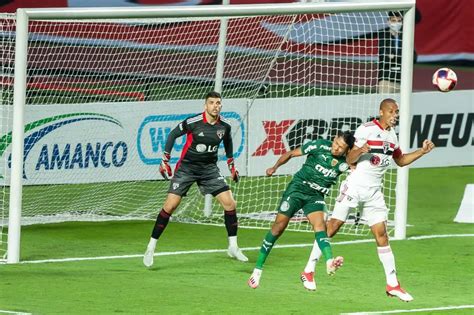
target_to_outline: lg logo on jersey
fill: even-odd
[[[197,144],[196,147],[196,151],[201,152],[199,153],[206,152],[216,152],[218,149],[218,145],[212,146],[208,146],[204,144]]]

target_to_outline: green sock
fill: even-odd
[[[256,264],[256,268],[261,269],[262,269],[267,257],[269,254],[274,244],[277,240],[279,236],[275,236],[270,232],[272,231],[268,231],[262,244]]]
[[[318,245],[320,249],[323,254],[326,261],[332,258],[333,258],[332,250],[329,241],[326,231],[315,232],[315,237]]]

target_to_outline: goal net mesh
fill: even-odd
[[[73,220],[104,220],[155,219],[166,197],[169,184],[160,177],[158,167],[167,135],[182,119],[202,111],[205,94],[215,88],[220,22],[217,18],[189,18],[185,19],[60,20],[30,21],[28,41],[22,224]],[[380,94],[377,90],[382,59],[395,56],[378,56],[384,51],[400,54],[392,46],[381,49],[380,34],[386,31],[388,12],[359,12],[351,13],[238,17],[228,18],[222,78],[223,116],[232,122],[235,157],[242,177],[239,183],[229,183],[235,197],[241,227],[268,228],[274,219],[282,194],[293,175],[304,163],[305,157],[293,159],[270,178],[264,172],[284,153],[300,146],[306,141],[320,138],[332,139],[338,131],[355,130],[357,126],[377,116],[379,103],[385,97],[399,97],[395,94]],[[3,245],[8,219],[8,190],[10,175],[15,20],[12,16],[2,15],[1,73],[2,77],[1,145],[2,163],[2,212],[0,229]],[[193,186],[172,218],[176,221],[223,225],[223,209],[214,199],[211,211],[204,211],[204,197]],[[395,204],[395,170],[386,173],[383,188],[392,221]],[[359,234],[368,232],[356,210],[342,232]],[[289,229],[303,231],[312,229],[301,212],[290,221]],[[185,138],[177,140],[172,153],[172,164],[177,163],[185,142]],[[218,163],[224,176],[228,177],[224,152],[221,146]],[[328,208],[332,210],[339,182],[327,198]]]

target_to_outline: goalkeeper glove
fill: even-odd
[[[227,160],[227,164],[230,172],[231,174],[231,179],[235,182],[237,183],[239,180],[239,173],[236,169],[234,163],[234,159],[232,158],[228,158]]]
[[[160,165],[159,170],[162,176],[165,180],[167,180],[171,179],[172,175],[172,170],[169,164],[170,154],[166,152],[164,152]]]

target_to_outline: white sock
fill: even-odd
[[[156,247],[157,241],[158,240],[151,237],[147,248],[150,249],[154,250]]]
[[[237,236],[229,236],[228,239],[229,243],[229,247],[238,247],[237,240]]]
[[[396,274],[395,259],[392,251],[390,246],[386,246],[384,247],[377,247],[378,255],[381,262],[384,268],[387,284],[393,287],[397,286],[398,282]]]
[[[322,255],[322,253],[318,245],[316,239],[314,242],[310,256],[304,270],[305,273],[310,273],[315,271],[315,267]]]

